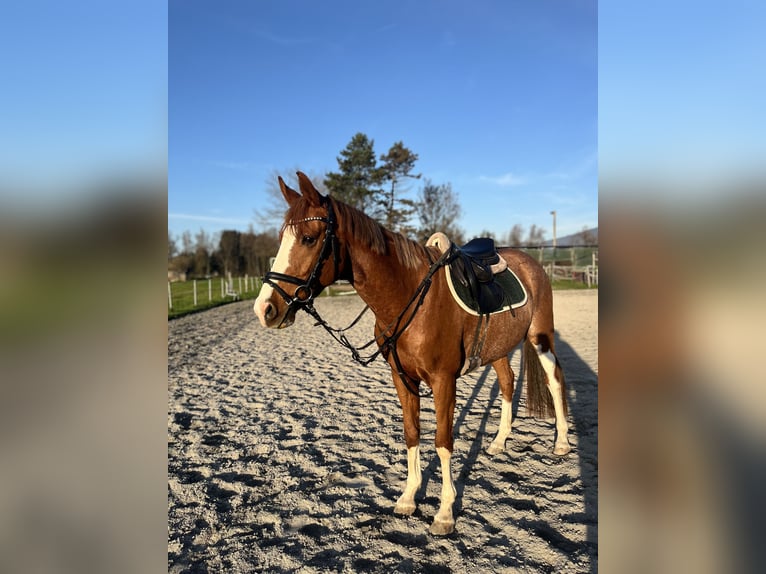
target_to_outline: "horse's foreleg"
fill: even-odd
[[[396,503],[394,510],[395,514],[411,515],[416,509],[415,495],[422,483],[421,472],[419,440],[420,434],[420,397],[414,395],[405,388],[398,374],[394,372],[393,377],[403,411],[405,441],[407,448],[407,463],[408,473],[407,482],[403,493]]]
[[[548,388],[552,398],[555,412],[556,428],[557,434],[554,447],[554,454],[559,455],[565,455],[571,451],[571,447],[568,441],[568,426],[564,404],[563,390],[563,386],[558,377],[560,371],[557,367],[556,362],[556,356],[551,348],[546,351],[542,351],[542,345],[538,349],[538,356],[542,366],[546,374],[548,382]]]
[[[407,453],[408,479],[404,491],[397,501],[394,510],[395,514],[406,515],[412,515],[416,509],[415,495],[422,484],[420,460],[420,449],[418,444],[414,446],[408,446]]]
[[[512,422],[512,401],[514,389],[514,374],[510,367],[508,358],[506,357],[491,363],[497,374],[502,397],[501,418],[499,428],[496,436],[490,445],[487,450],[488,454],[495,455],[502,453],[505,448],[505,442],[511,432]]]
[[[455,523],[452,510],[456,497],[456,491],[452,477],[450,461],[453,449],[453,427],[455,404],[455,379],[452,378],[433,383],[434,397],[436,416],[436,433],[435,446],[441,463],[442,479],[442,485],[440,506],[430,530],[433,535],[446,535],[453,532]]]
[[[442,478],[443,480],[441,494],[440,507],[430,528],[430,532],[435,535],[446,535],[453,532],[455,524],[452,508],[456,498],[456,491],[452,477],[450,461],[451,459],[452,451],[445,447],[437,447],[437,451],[441,464]]]

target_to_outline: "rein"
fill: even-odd
[[[370,341],[359,347],[355,347],[348,339],[344,333],[357,324],[369,307],[365,307],[357,317],[345,329],[334,329],[320,315],[312,304],[323,287],[319,280],[324,263],[332,256],[334,261],[334,277],[338,278],[339,262],[339,243],[334,231],[336,220],[332,202],[327,198],[325,203],[328,212],[327,217],[313,217],[286,223],[292,225],[308,221],[323,221],[326,225],[325,235],[319,257],[309,277],[305,279],[270,271],[264,276],[264,283],[268,284],[284,299],[288,306],[288,310],[294,307],[305,311],[316,320],[315,326],[321,326],[341,345],[351,351],[352,358],[363,366],[369,366],[381,353],[385,357],[391,352],[399,375],[408,391],[415,396],[429,396],[420,394],[416,382],[404,372],[396,347],[397,341],[413,320],[431,286],[433,275],[446,264],[451,254],[448,249],[436,261],[432,261],[427,273],[397,318]],[[277,280],[298,285],[292,296],[283,289],[278,285]],[[377,350],[369,355],[363,357],[361,352],[383,337]],[[402,321],[413,304],[415,305],[409,317]],[[284,313],[286,318],[290,313]]]
[[[321,326],[339,343],[350,351],[353,359],[363,366],[369,366],[381,353],[385,358],[391,351],[399,375],[408,391],[413,395],[423,397],[430,394],[421,395],[414,380],[405,373],[396,348],[396,344],[399,338],[411,323],[423,303],[432,283],[432,278],[439,268],[446,264],[451,253],[445,252],[436,261],[432,262],[427,273],[399,315],[378,335],[363,345],[356,347],[348,340],[344,333],[357,324],[369,307],[365,306],[357,317],[346,327],[342,329],[333,328],[322,318],[311,303],[301,307],[317,321],[314,326]],[[383,337],[378,349],[369,355],[363,356],[359,353],[377,341]],[[415,306],[406,321],[402,325],[402,320],[414,302]],[[391,335],[385,334],[392,330]]]

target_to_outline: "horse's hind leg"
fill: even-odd
[[[531,338],[531,342],[535,347],[536,354],[547,378],[547,384],[553,403],[556,425],[556,438],[553,452],[557,455],[564,455],[570,452],[571,448],[568,439],[567,407],[564,392],[563,376],[553,345],[553,333],[545,334],[539,334]]]
[[[505,442],[511,432],[512,422],[512,401],[514,389],[514,375],[509,363],[508,356],[491,363],[497,374],[502,397],[501,418],[499,428],[496,436],[490,445],[487,450],[488,454],[495,455],[502,453],[505,448]]]

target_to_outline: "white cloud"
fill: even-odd
[[[527,179],[509,172],[499,176],[479,176],[480,181],[486,182],[505,187],[522,185],[527,183]]]

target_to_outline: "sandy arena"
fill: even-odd
[[[513,431],[504,453],[491,458],[485,451],[498,428],[501,402],[494,372],[489,364],[458,380],[453,469],[458,494],[455,506],[456,532],[446,537],[433,537],[427,531],[438,508],[441,479],[434,444],[433,400],[423,398],[421,448],[424,469],[418,509],[410,518],[392,514],[407,476],[401,412],[387,365],[380,359],[364,369],[303,312],[291,328],[275,331],[263,330],[252,311],[252,301],[239,302],[168,322],[168,572],[469,572],[597,572],[597,486],[598,291],[555,291],[554,296],[557,351],[565,373],[569,403],[571,453],[563,458],[553,456],[554,422],[527,418],[518,346],[510,357],[516,377]],[[316,308],[331,325],[346,326],[364,306],[354,295],[317,299]],[[373,316],[368,312],[349,337],[357,345],[368,341],[372,334]]]

